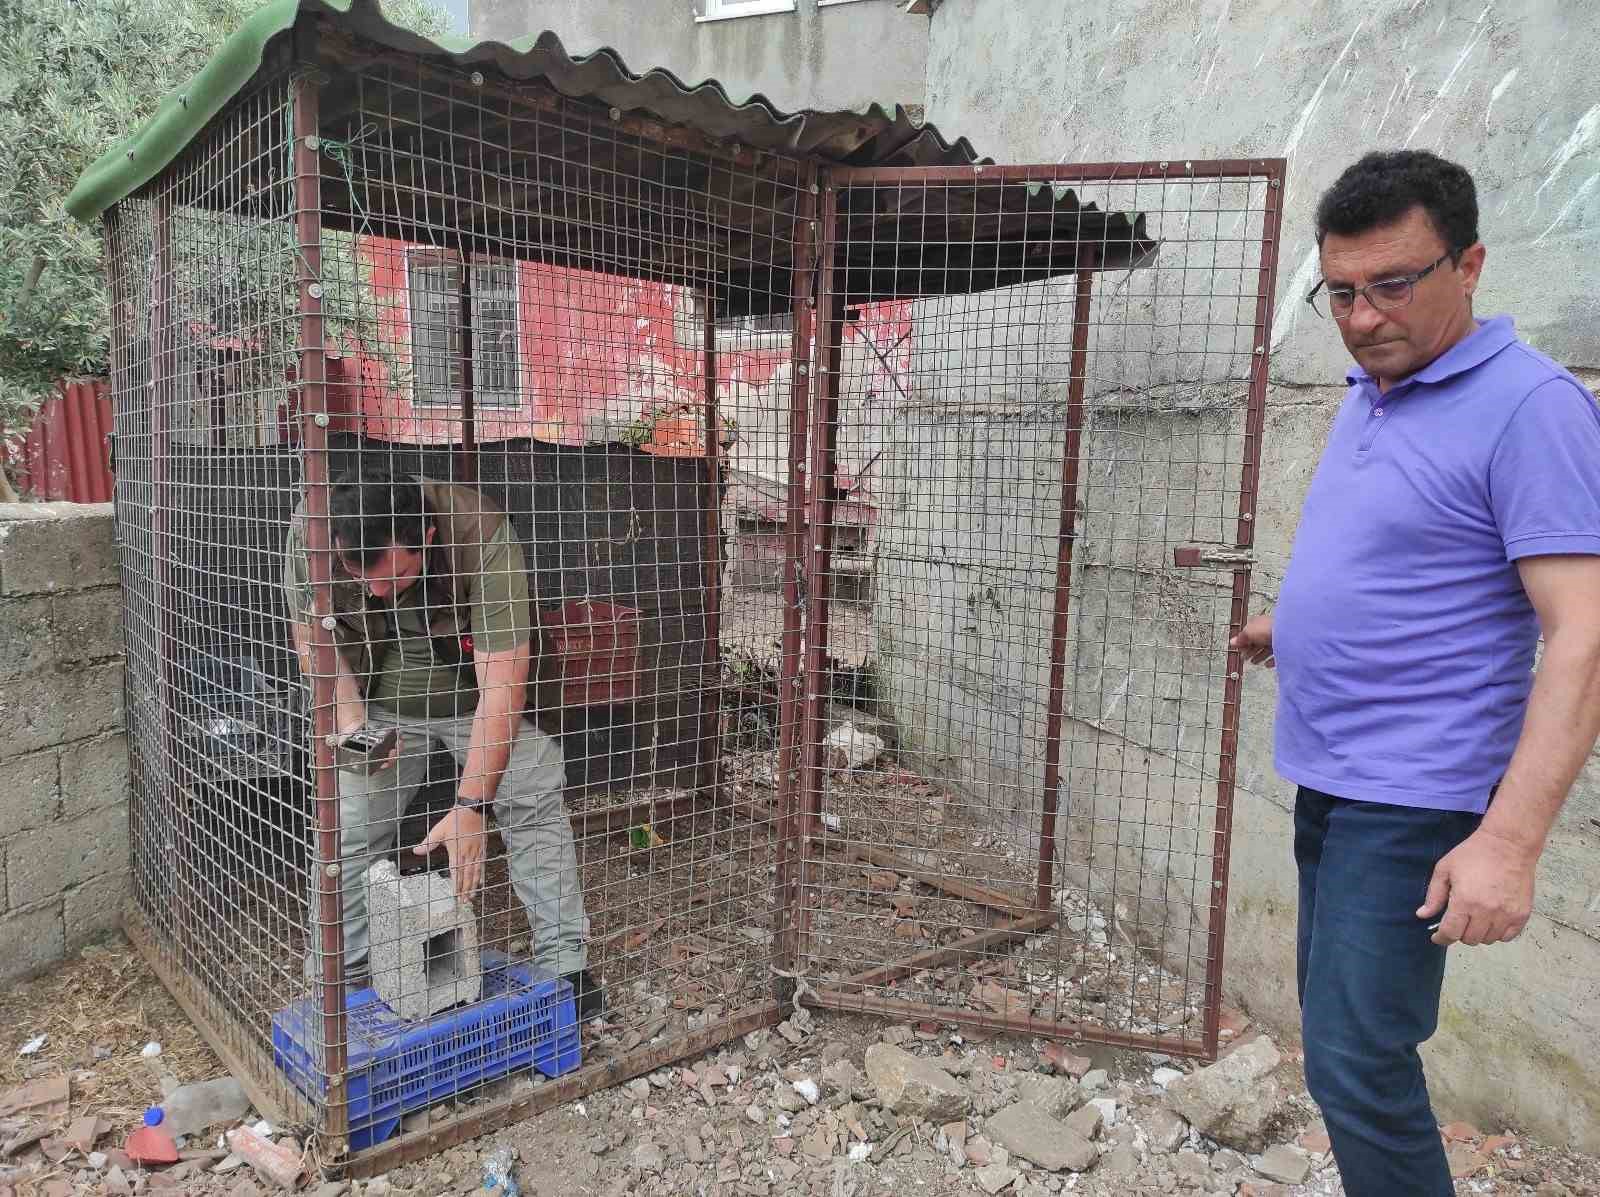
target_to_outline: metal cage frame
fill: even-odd
[[[769,173],[794,191],[786,285],[771,287],[791,312],[785,484],[781,513],[783,607],[775,805],[770,809],[772,980],[767,996],[667,1042],[637,1044],[612,1058],[426,1130],[352,1154],[345,1087],[349,1072],[339,880],[339,810],[333,749],[335,652],[330,619],[317,622],[310,730],[315,887],[322,967],[317,986],[327,1097],[313,1104],[271,1085],[272,1058],[236,1029],[237,1016],[153,926],[153,894],[142,893],[126,917],[129,935],[212,1045],[274,1120],[315,1127],[325,1163],[369,1175],[775,1024],[803,1001],[814,1007],[1098,1042],[1212,1059],[1218,1050],[1228,865],[1241,700],[1241,653],[1229,648],[1222,664],[1210,861],[1201,1025],[1197,1034],[1140,1034],[1084,1019],[921,1003],[881,993],[892,981],[1036,936],[1055,927],[1068,668],[1074,554],[1080,533],[1094,276],[1155,251],[1136,219],[1109,234],[1111,216],[1072,200],[1071,227],[1093,231],[1067,238],[1058,200],[1038,204],[1039,188],[1240,183],[1261,188],[1260,226],[1250,252],[1249,379],[1238,455],[1232,539],[1207,545],[1173,545],[1172,567],[1229,573],[1228,623],[1235,632],[1246,620],[1285,165],[1281,159],[1023,165],[861,166],[816,155],[757,152],[698,132],[526,84],[491,83],[459,71],[442,94],[466,85],[509,103],[590,121],[649,146],[761,179]],[[856,844],[849,859],[898,874],[949,898],[994,913],[990,925],[829,982],[807,980],[830,832],[824,821],[831,586],[837,523],[841,381],[847,305],[1024,284],[1038,278],[1073,282],[1050,625],[1043,770],[1026,892],[945,874],[881,844]],[[313,22],[296,29],[283,74],[292,118],[292,221],[295,247],[294,393],[309,516],[309,562],[320,615],[328,615],[334,566],[327,519],[333,423],[321,252],[325,222],[357,219],[319,147],[331,63],[428,75],[414,55],[362,46]],[[158,389],[173,377],[171,194],[165,187],[184,164],[180,157],[140,192],[154,231],[152,375],[129,365],[132,325],[119,317],[112,351],[119,431],[149,437],[152,493],[167,485],[172,443]],[[719,661],[725,543],[716,325],[709,312],[738,310],[739,279],[717,282],[689,271],[704,309],[702,355],[704,643],[709,662]],[[161,646],[177,645],[170,516],[134,481],[118,485],[118,507],[150,517],[123,521],[129,619],[151,621]],[[635,823],[736,806],[716,744],[724,685],[714,681],[699,715],[702,746],[686,793],[573,816],[579,830],[600,834]],[[859,214],[876,189],[916,190],[968,225],[968,262],[931,271],[924,260],[939,236]],[[477,480],[480,414],[473,408],[471,271],[461,271],[461,407],[455,478]],[[142,712],[133,751],[158,758],[173,736],[174,659],[163,650],[154,703],[130,696],[129,712]],[[121,261],[122,203],[107,213],[109,261]],[[134,835],[135,875],[163,848]],[[572,240],[563,253],[579,266],[600,251]],[[130,301],[113,267],[112,302],[122,312]],[[892,230],[851,237],[851,219]],[[139,554],[154,573],[141,579],[128,554]],[[979,204],[998,196],[990,226]],[[476,250],[497,248],[480,227]],[[979,227],[995,230],[979,252]]]

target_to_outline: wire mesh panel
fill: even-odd
[[[108,214],[106,224],[113,334],[117,500],[128,656],[127,705],[132,761],[131,832],[137,917],[129,928],[153,953],[166,976],[205,982],[178,987],[191,1011],[219,1030],[214,1043],[231,1064],[259,1081],[263,1101],[305,1120],[310,1109],[273,1070],[264,1026],[272,1010],[290,1000],[298,981],[282,965],[303,943],[305,885],[304,704],[282,631],[277,562],[298,469],[291,437],[293,363],[297,340],[287,72],[268,71],[171,170]],[[231,206],[209,204],[207,195],[225,179],[239,188]]]
[[[512,87],[398,55],[362,55],[330,36],[317,71],[290,63],[227,108],[154,182],[107,214],[116,338],[118,493],[127,599],[136,907],[129,929],[257,1098],[281,1123],[306,1130],[319,1161],[424,1153],[476,1126],[630,1076],[777,1020],[776,973],[793,972],[791,909],[774,903],[787,819],[769,759],[798,751],[799,694],[778,685],[799,654],[798,576],[784,569],[802,510],[791,492],[808,380],[812,168],[781,157],[693,147],[530,83]],[[406,1117],[453,1102],[458,1119],[408,1139]]]
[[[1277,176],[1269,163],[841,172],[823,207],[837,213],[823,286],[822,366],[814,435],[807,694],[806,842],[799,902],[809,980],[828,1006],[1138,1044],[1191,1055],[1214,1052],[1239,664],[1225,643],[1244,615],[1276,227]],[[868,419],[850,419],[853,379],[838,367],[846,302],[896,264],[909,305],[903,385],[871,396]],[[845,708],[834,701],[841,633],[869,663],[866,693]],[[840,548],[861,502],[872,508],[869,570]],[[941,237],[918,236],[938,215]]]

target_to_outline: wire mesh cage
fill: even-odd
[[[136,873],[128,930],[264,1110],[308,1133],[322,1163],[372,1170],[777,1022],[802,1004],[1151,1046],[1191,1056],[1215,1053],[1239,663],[1225,639],[1243,621],[1282,167],[1272,162],[990,168],[921,130],[807,147],[773,115],[767,148],[634,113],[503,63],[494,71],[304,18],[169,162],[106,209]],[[459,1116],[408,1136],[402,1118],[447,1098]],[[910,166],[912,142],[957,165]]]
[[[822,477],[868,477],[877,501],[870,596],[850,595],[855,568],[832,549],[844,528],[833,489],[811,505],[808,695],[824,695],[834,637],[855,633],[872,663],[874,719],[841,721],[813,708],[802,734],[810,754],[803,782],[815,842],[800,899],[808,962],[823,1006],[1208,1055],[1215,1052],[1240,663],[1226,645],[1245,617],[1280,178],[1269,164],[1194,162],[909,171],[848,170],[834,174],[838,244],[823,286],[846,292],[860,272],[908,249],[863,213],[961,213],[961,241],[914,245],[919,268],[931,280],[983,244],[1017,239],[961,293],[914,300],[904,370],[863,428],[826,416],[811,447]],[[1029,211],[1073,207],[1066,227],[1017,235]],[[830,360],[827,387],[844,403],[854,380]]]

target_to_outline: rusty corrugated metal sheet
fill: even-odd
[[[19,492],[36,499],[88,503],[112,501],[114,481],[110,466],[109,439],[114,425],[108,385],[103,379],[82,379],[60,382],[56,394],[39,409],[17,455]]]

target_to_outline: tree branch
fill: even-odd
[[[35,256],[16,296],[9,319],[14,322],[22,312],[36,287],[47,265],[47,260],[44,255],[40,254]]]

